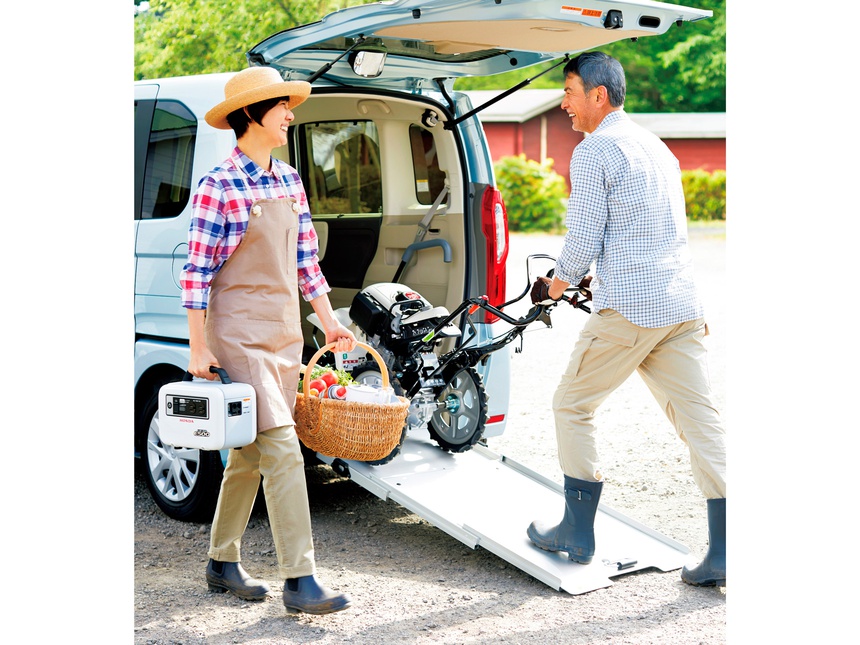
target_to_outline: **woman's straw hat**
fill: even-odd
[[[293,81],[285,82],[273,67],[250,67],[239,72],[225,84],[225,100],[208,111],[205,116],[206,123],[217,129],[231,129],[225,117],[236,110],[263,100],[281,97],[289,97],[289,108],[293,109],[306,100],[312,90],[310,84],[304,81]]]

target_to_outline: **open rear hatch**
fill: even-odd
[[[347,8],[327,15],[320,21],[280,32],[255,45],[247,54],[249,65],[276,67],[286,80],[315,80],[320,77],[333,84],[418,91],[430,82],[452,82],[459,77],[491,75],[526,67],[621,40],[663,34],[674,24],[709,18],[713,12],[646,0],[588,2],[579,6],[556,0],[438,0],[429,4],[426,0],[393,0]]]

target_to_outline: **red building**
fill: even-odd
[[[554,170],[569,182],[568,169],[570,157],[575,146],[583,138],[583,134],[572,130],[570,118],[560,107],[564,90],[533,90],[523,89],[487,107],[478,114],[488,139],[493,162],[504,156],[524,154],[529,159],[540,161],[552,158]],[[629,115],[633,120],[663,139],[678,159],[683,170],[703,169],[709,172],[726,168],[726,124],[725,113],[643,113]],[[499,95],[501,91],[467,91],[474,108]]]

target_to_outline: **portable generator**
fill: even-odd
[[[159,434],[163,442],[172,446],[205,450],[217,450],[241,447],[253,443],[256,437],[256,396],[253,387],[248,384],[232,382],[223,368],[210,367],[211,372],[218,374],[220,380],[209,381],[204,379],[195,380],[187,371],[183,380],[163,385],[159,392]]]

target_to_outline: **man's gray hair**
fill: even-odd
[[[623,107],[626,94],[626,81],[623,68],[618,60],[602,52],[596,51],[584,53],[569,61],[564,68],[565,78],[569,73],[580,77],[586,93],[602,84],[607,90],[610,104],[613,107]]]

